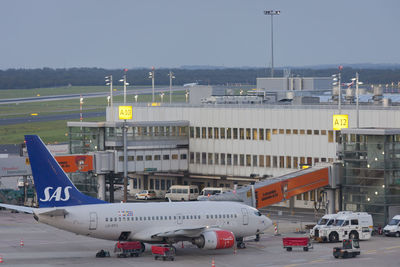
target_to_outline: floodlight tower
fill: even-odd
[[[152,79],[152,102],[154,102],[154,81],[155,77],[154,73],[155,75],[155,69],[153,65],[152,70],[153,71],[149,72],[149,79]]]
[[[175,79],[174,73],[171,71],[170,70],[168,75],[170,79],[170,105],[172,102],[172,80]]]
[[[271,16],[271,77],[274,77],[274,64],[273,47],[273,17],[276,15],[280,15],[280,12],[282,11],[276,10],[265,10],[263,14]]]
[[[127,83],[127,77],[126,72],[127,74],[128,69],[124,69],[124,73],[123,78],[118,81],[123,82],[124,90],[124,104],[126,104],[126,89],[128,88],[126,88],[129,83]]]

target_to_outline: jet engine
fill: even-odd
[[[193,239],[192,243],[203,249],[221,249],[230,248],[234,245],[235,241],[235,238],[233,233],[229,231],[221,230],[212,230],[204,232],[200,235],[200,236]]]

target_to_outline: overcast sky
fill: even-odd
[[[183,65],[207,65],[231,67],[251,66],[256,67],[264,67],[271,64],[270,29],[270,17],[263,14],[263,10],[280,10],[282,14],[274,17],[274,67],[287,66],[306,66],[324,64],[369,63],[400,63],[400,0],[229,0],[12,0],[0,0],[0,68],[73,67],[133,68],[138,67],[179,67]]]

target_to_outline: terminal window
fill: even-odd
[[[258,133],[258,129],[254,128],[253,129],[253,140],[258,140],[258,135],[257,137]]]
[[[258,166],[257,161],[257,155],[253,155],[253,165],[254,167]]]
[[[154,160],[160,160],[161,159],[161,155],[154,155]]]
[[[190,163],[193,164],[194,162],[194,152],[190,152]]]
[[[240,139],[243,140],[244,140],[244,128],[240,128],[239,131],[240,135]]]
[[[218,165],[219,163],[219,153],[215,153],[214,155],[214,159],[215,163],[213,164]]]
[[[319,130],[314,130],[314,135],[319,135]]]
[[[271,130],[270,129],[266,129],[266,139],[267,141],[271,141]]]
[[[293,129],[292,133],[293,131],[293,134],[298,134],[298,130],[297,129]]]
[[[280,168],[284,168],[285,167],[284,164],[284,156],[280,156],[279,159],[279,166]]]
[[[212,153],[208,153],[208,164],[213,164],[213,154]]]
[[[181,154],[180,157],[181,160],[183,160],[187,159],[187,154]]]
[[[264,155],[259,155],[259,167],[264,167]]]
[[[246,128],[246,140],[251,140],[251,129],[250,128]]]
[[[329,143],[333,143],[334,138],[333,137],[333,131],[329,130],[328,133],[328,141]]]
[[[227,128],[226,135],[227,139],[231,139],[231,128]]]
[[[152,159],[152,155],[146,155],[145,158],[146,161],[151,161]]]
[[[232,154],[227,154],[227,165],[230,165],[228,166],[232,165]]]
[[[291,163],[291,157],[290,156],[286,156],[286,168],[292,168]]]
[[[278,156],[273,156],[273,167],[276,168],[278,167],[278,163],[276,162],[278,162],[277,157]]]
[[[220,128],[220,137],[221,139],[225,139],[225,128]]]
[[[143,161],[143,157],[144,156],[141,155],[137,156],[137,161]]]
[[[207,162],[207,158],[206,160],[207,156],[205,152],[202,152],[202,164],[206,164]]]
[[[236,166],[238,165],[238,156],[239,155],[235,154],[233,156],[233,165]]]
[[[212,127],[208,127],[208,138],[210,139],[214,138],[213,137]]]
[[[265,167],[269,168],[270,166],[271,168],[271,156],[267,155],[268,156],[265,156],[266,160],[266,164]]]
[[[196,127],[196,138],[200,138],[200,127]]]
[[[297,169],[298,167],[298,157],[293,157],[293,168]]]
[[[163,160],[169,160],[169,155],[163,155]]]
[[[290,135],[291,133],[291,129],[286,129],[286,134]]]
[[[279,134],[284,134],[284,129],[279,129]]]
[[[215,127],[214,130],[214,138],[217,139],[219,138],[219,128]]]
[[[206,127],[202,127],[202,139],[206,139],[207,134],[206,133]]]
[[[188,128],[190,129],[190,138],[194,138],[194,127],[193,127]],[[156,133],[156,135],[157,135],[157,134]]]
[[[223,153],[221,153],[220,158],[221,159],[220,162],[221,165],[225,165],[225,154]]]
[[[321,130],[321,135],[326,135],[326,130]]]
[[[251,166],[251,155],[246,155],[246,166]]]
[[[260,128],[259,131],[259,140],[264,140],[264,129]]]
[[[300,129],[300,135],[304,135],[305,134],[305,130],[304,129]]]
[[[172,154],[172,158],[173,160],[177,160],[178,158],[178,154]]]
[[[240,166],[244,166],[244,154],[240,154]]]
[[[233,139],[238,139],[238,128],[233,128]]]
[[[278,134],[278,130],[276,129],[272,129],[272,134],[274,135]]]
[[[311,129],[307,129],[307,135],[312,135],[312,130]]]

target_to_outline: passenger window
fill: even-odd
[[[213,219],[213,215],[210,215],[211,219]]]
[[[206,219],[209,219],[209,215],[206,215]]]
[[[224,220],[225,218],[225,213],[223,216]]]
[[[114,219],[110,218],[110,222],[114,221],[112,220]]]
[[[121,222],[121,217],[119,217],[119,221]]]
[[[136,217],[135,220],[138,221],[138,217]]]
[[[156,216],[156,220],[159,220],[159,218],[160,217]]]
[[[201,216],[199,214],[198,219],[201,219]]]
[[[193,219],[193,216],[191,214],[190,219]]]
[[[176,220],[176,216],[174,216],[174,220]]]
[[[105,218],[105,221],[108,222],[108,218]]]
[[[148,220],[151,220],[151,218],[152,217],[148,216]]]
[[[173,217],[169,216],[169,220],[173,219],[171,218]],[[175,217],[174,218],[175,220]]]
[[[219,216],[220,220],[222,217],[221,213]]]

